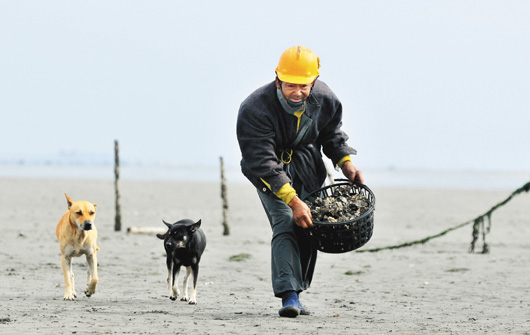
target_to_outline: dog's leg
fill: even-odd
[[[190,275],[192,271],[190,266],[187,266],[186,269],[186,274],[184,278],[183,285],[183,297],[180,299],[183,301],[191,301],[189,300],[188,291],[188,284]]]
[[[89,255],[89,254],[86,255],[86,259],[88,268],[87,277],[87,286],[85,292],[85,296],[89,297],[95,293],[97,284],[98,283],[97,264],[97,257],[95,252],[93,252],[93,253]]]
[[[68,257],[63,254],[62,257],[62,266],[65,285],[65,289],[64,300],[73,300],[76,296],[75,290],[74,275],[72,269],[72,258]]]
[[[180,265],[174,263],[172,257],[173,256],[168,256],[166,264],[167,264],[168,272],[168,276],[167,280],[169,292],[169,298],[173,301],[177,299],[177,298],[180,293],[177,286],[178,281],[178,277],[180,266]]]
[[[168,257],[167,259],[168,277],[167,279],[169,292],[169,298],[172,300],[176,300],[177,297],[179,293],[178,290],[175,292],[173,288],[174,287],[175,279],[175,272],[174,274],[175,265],[173,261]]]
[[[190,304],[197,304],[196,294],[197,284],[198,275],[199,267],[197,263],[196,265],[192,265],[191,268],[193,275],[193,283],[191,293],[191,298],[189,301]]]
[[[171,289],[172,295],[171,299],[174,300],[180,295],[180,292],[178,288],[178,281],[180,269],[181,265],[177,263],[173,265],[173,271],[172,273],[173,277],[173,281]]]
[[[167,263],[168,275],[167,280],[169,292],[169,298],[174,301],[172,289],[173,283],[173,263],[172,261],[170,262],[169,256],[167,259]]]

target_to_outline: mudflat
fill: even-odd
[[[152,181],[120,181],[122,229],[114,232],[114,182],[104,180],[0,178],[0,300],[0,333],[5,334],[385,334],[530,334],[530,241],[530,194],[521,194],[493,213],[491,231],[485,237],[490,249],[490,254],[468,253],[472,231],[469,225],[423,244],[405,248],[375,252],[332,254],[319,253],[313,282],[310,289],[301,295],[302,302],[313,314],[290,319],[277,316],[281,301],[273,296],[270,280],[270,227],[255,190],[250,184],[228,183],[230,236],[223,236],[220,184]],[[372,188],[377,199],[374,236],[361,250],[395,245],[432,235],[482,214],[511,194],[512,190],[457,190]],[[74,199],[98,203],[97,212],[99,281],[96,293],[88,299],[83,293],[86,283],[85,259],[75,258],[73,264],[78,295],[75,301],[64,301],[60,251],[55,235],[55,226],[66,209],[65,192]],[[167,275],[163,243],[153,234],[134,234],[126,232],[128,227],[151,227],[165,229],[162,220],[173,222],[185,218],[201,221],[208,243],[201,261],[196,306],[169,299],[166,281]],[[476,251],[482,251],[482,236],[476,244]]]

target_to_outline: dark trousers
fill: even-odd
[[[302,229],[295,225],[291,208],[282,200],[273,194],[269,193],[263,193],[258,188],[258,193],[270,223],[272,230],[271,253],[271,270],[273,291],[276,297],[280,297],[287,291],[295,291],[299,293],[309,288],[313,275],[316,262],[317,250],[310,243]]]

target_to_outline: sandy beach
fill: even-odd
[[[222,236],[222,204],[219,184],[152,181],[121,181],[122,231],[114,232],[114,183],[104,180],[0,178],[1,230],[0,239],[0,299],[0,333],[5,334],[389,334],[530,334],[530,194],[522,193],[493,214],[491,232],[485,237],[492,251],[488,254],[470,253],[471,225],[467,226],[424,244],[407,248],[369,253],[319,254],[312,287],[301,296],[301,301],[312,311],[312,315],[289,319],[279,317],[280,300],[273,296],[270,281],[270,227],[255,191],[249,183],[228,184],[231,235]],[[482,214],[510,195],[513,190],[444,190],[389,188],[372,188],[377,198],[374,236],[363,249],[389,246],[432,235]],[[165,255],[162,241],[150,234],[127,234],[127,227],[163,227],[162,219],[173,222],[183,218],[201,219],[208,243],[200,265],[197,306],[167,299]],[[84,257],[73,260],[78,296],[75,301],[63,301],[64,285],[55,226],[66,209],[65,191],[73,200],[86,200],[97,203],[99,282],[96,294],[89,298],[80,293],[84,290],[86,274]],[[250,254],[249,259],[240,262],[230,261],[230,255]],[[481,251],[482,243],[480,239],[476,248]]]

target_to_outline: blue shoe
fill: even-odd
[[[300,310],[300,315],[309,315],[311,314],[310,310],[305,307],[301,304],[298,305],[300,306],[298,306]]]
[[[279,311],[279,315],[282,317],[289,317],[293,318],[298,316],[301,312],[300,308],[301,306],[298,297],[297,293],[293,291],[289,291],[284,293],[282,297],[282,303],[283,307]]]
[[[308,309],[299,302],[299,306],[298,307],[300,310],[300,315],[310,315],[311,313],[309,309]]]

